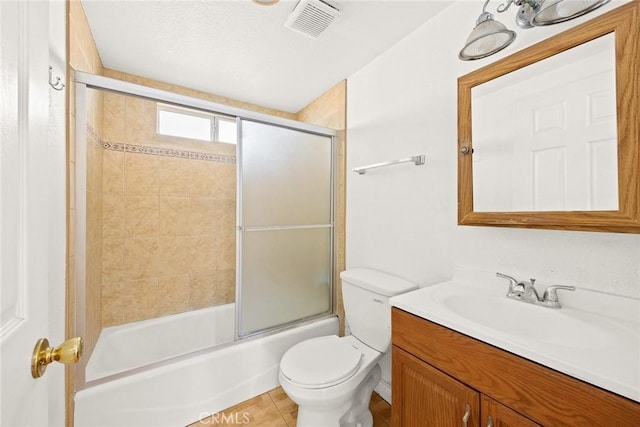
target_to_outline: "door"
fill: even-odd
[[[242,119],[240,123],[240,164],[238,168],[240,192],[238,198],[239,251],[238,261],[238,335],[244,336],[259,332],[331,312],[333,225],[332,191],[333,187],[332,166],[333,139],[328,136]]]
[[[501,404],[483,395],[481,398],[482,412],[482,418],[485,426],[490,427],[539,427],[541,426],[516,412]]]
[[[392,356],[393,369],[392,416],[392,425],[400,427],[478,427],[480,415],[480,394],[469,387],[393,345]]]
[[[64,94],[49,93],[48,78],[49,48],[49,4],[44,1],[0,1],[0,254],[0,407],[0,426],[35,426],[64,425],[64,378],[62,369],[36,380],[31,376],[30,359],[36,341],[43,336],[55,341],[63,339],[65,229],[64,162]],[[49,103],[56,106],[54,120],[49,123]],[[50,315],[56,315],[54,327],[50,328]],[[50,310],[50,304],[55,304],[54,310]]]

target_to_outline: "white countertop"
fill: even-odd
[[[467,272],[458,272],[454,279],[394,297],[390,300],[391,305],[408,312],[566,374],[636,401],[640,403],[640,300],[581,289],[571,292],[558,292],[562,308],[552,309],[506,298],[509,281],[495,277],[495,272]],[[535,286],[540,292],[551,283]]]

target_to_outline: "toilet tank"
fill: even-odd
[[[347,323],[352,334],[361,341],[371,347],[383,353],[387,351],[391,342],[391,308],[389,304],[390,297],[408,292],[417,288],[416,284],[389,274],[365,268],[348,269],[341,273],[343,301]]]

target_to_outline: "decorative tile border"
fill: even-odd
[[[236,164],[236,156],[225,155],[201,152],[158,147],[106,141],[101,138],[92,126],[88,124],[87,129],[88,134],[105,150],[119,151],[129,153],[141,154],[158,156],[179,158],[193,160],[198,160],[229,164]]]
[[[208,153],[174,149],[139,145],[120,143],[116,143],[104,141],[101,146],[106,150],[121,151],[129,153],[152,155],[157,156],[172,157],[185,159],[209,161],[221,163],[234,164],[236,163],[236,157],[232,156]]]

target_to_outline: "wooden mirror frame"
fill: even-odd
[[[459,78],[458,83],[458,225],[493,226],[591,231],[633,233],[640,233],[640,2],[634,0],[607,13]],[[610,33],[615,33],[618,154],[618,211],[473,212],[472,134],[471,89],[476,86]]]

